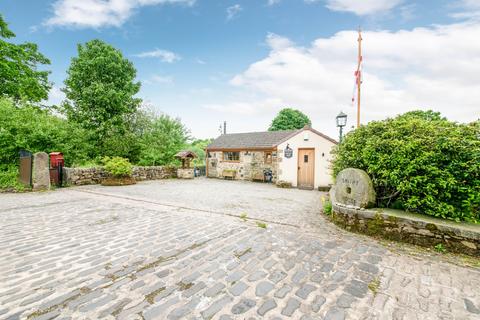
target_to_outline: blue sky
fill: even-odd
[[[216,137],[220,122],[227,120],[229,132],[264,131],[276,113],[284,106],[299,108],[312,118],[314,128],[336,137],[335,116],[341,109],[349,114],[349,124],[354,124],[355,110],[351,105],[357,44],[355,30],[360,24],[364,32],[364,62],[362,123],[418,108],[439,110],[453,120],[468,122],[480,117],[480,83],[477,79],[480,59],[480,0],[429,0],[419,1],[397,0],[218,0],[2,0],[0,10],[16,34],[18,42],[31,41],[39,44],[40,51],[52,60],[50,79],[54,84],[49,103],[57,103],[63,98],[60,91],[71,58],[76,55],[76,45],[98,37],[118,48],[135,64],[142,87],[140,94],[148,108],[181,118],[196,138]]]

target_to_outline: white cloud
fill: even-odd
[[[230,20],[236,17],[243,9],[239,4],[234,4],[236,5],[231,6],[226,9],[227,15],[227,20]]]
[[[46,20],[44,24],[48,26],[68,26],[80,28],[87,28],[91,27],[96,28],[113,26],[114,27],[119,27],[131,16],[136,8],[144,6],[153,5],[176,4],[193,5],[196,0],[58,0],[53,3],[53,16]]]
[[[146,84],[152,85],[153,84],[173,84],[174,81],[172,77],[171,76],[155,75],[154,75],[150,77],[150,78],[143,81]]]
[[[350,12],[360,16],[365,15],[369,15],[388,11],[392,9],[404,1],[402,0],[326,0],[326,7],[333,11],[337,11]],[[304,0],[308,3],[318,2],[320,0]]]
[[[268,6],[272,6],[277,4],[281,1],[279,0],[268,0],[267,4]]]
[[[480,1],[476,0],[461,0],[452,5],[452,6],[459,10],[459,11],[452,13],[451,16],[458,19],[463,19],[480,20]]]
[[[143,52],[135,55],[136,57],[145,58],[158,58],[163,62],[172,63],[181,59],[181,57],[177,54],[173,52],[166,50],[158,49],[156,49],[152,51]]]
[[[470,22],[393,32],[387,31],[371,31],[363,33],[364,45],[364,65],[362,95],[362,123],[383,118],[416,109],[431,109],[439,111],[452,120],[467,122],[480,118],[480,82],[477,77],[480,72],[480,43],[477,39],[480,32],[480,23]],[[252,64],[242,73],[231,79],[231,84],[244,92],[244,97],[237,97],[223,106],[216,106],[217,110],[233,113],[260,114],[266,110],[273,114],[284,105],[298,108],[310,115],[316,127],[332,135],[336,134],[334,119],[341,109],[349,114],[349,126],[355,123],[355,108],[351,106],[352,89],[354,82],[353,72],[356,67],[357,33],[353,31],[342,31],[329,38],[319,38],[307,47],[297,46],[285,38],[271,34],[267,36],[267,42],[271,47],[270,55]],[[275,112],[265,101],[275,101]],[[252,100],[251,94],[256,94],[259,98]]]

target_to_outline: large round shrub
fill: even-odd
[[[133,167],[131,163],[130,163],[128,159],[120,157],[106,157],[103,159],[104,167],[105,171],[112,175],[114,177],[119,177],[117,178],[126,177],[131,177],[133,171]]]
[[[480,120],[466,125],[449,121],[432,111],[414,111],[383,121],[374,121],[349,133],[334,152],[336,156],[333,163],[334,175],[345,168],[352,167],[365,170],[371,177],[377,193],[377,206],[397,208],[452,220],[461,221],[480,222]]]

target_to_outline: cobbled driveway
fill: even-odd
[[[115,319],[444,319],[480,319],[480,270],[453,265],[428,257],[414,257],[390,251],[374,240],[337,229],[319,214],[322,194],[318,192],[276,188],[270,185],[203,179],[191,181],[169,180],[142,183],[126,187],[85,186],[42,193],[0,195],[0,318],[5,319]],[[257,226],[257,220],[266,223],[266,229]],[[239,218],[246,213],[247,219]]]

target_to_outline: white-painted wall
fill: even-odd
[[[314,186],[315,188],[327,186],[333,183],[331,172],[332,148],[336,144],[312,131],[306,129],[277,146],[279,160],[278,167],[278,179],[284,181],[291,182],[293,186],[297,187],[298,159],[298,148],[315,148],[315,169]],[[290,158],[284,158],[284,151],[287,145],[293,150],[293,156]],[[308,135],[308,140],[305,140],[305,135]]]

